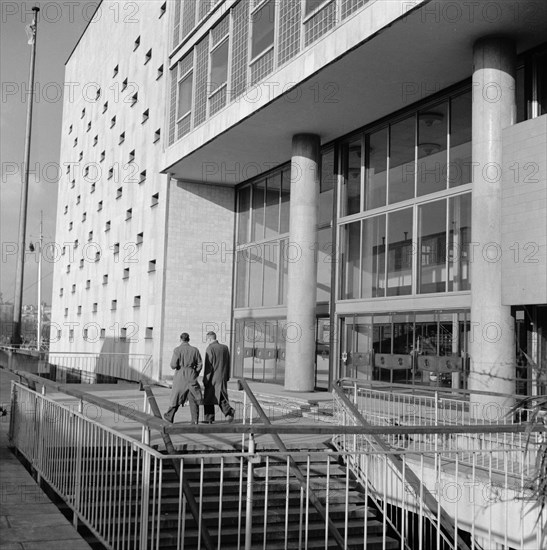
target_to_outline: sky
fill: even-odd
[[[0,194],[0,238],[2,249],[0,269],[0,289],[4,301],[14,301],[16,258],[14,251],[18,241],[20,201],[22,183],[26,116],[28,101],[30,56],[31,50],[25,28],[33,21],[32,7],[38,5],[41,10],[39,14],[35,77],[35,95],[31,147],[27,224],[27,243],[38,241],[41,209],[43,213],[44,243],[54,242],[57,201],[57,186],[62,116],[64,71],[64,65],[85,27],[93,15],[99,0],[65,1],[36,1],[32,2],[1,0],[0,5],[0,67],[1,89],[0,118],[0,155],[1,171]],[[37,291],[38,253],[26,255],[23,304],[37,304]],[[53,264],[50,255],[42,254],[42,301],[51,302]]]

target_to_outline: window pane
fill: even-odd
[[[193,73],[191,73],[179,82],[178,93],[178,105],[177,118],[180,118],[185,115],[191,110],[192,104]]]
[[[446,199],[420,206],[419,211],[419,227],[418,248],[419,252],[418,269],[419,293],[445,292],[446,288]]]
[[[211,93],[218,88],[226,83],[227,79],[228,65],[228,61],[229,41],[225,40],[221,46],[217,47],[211,55],[211,69],[209,93]]]
[[[331,277],[332,259],[333,248],[332,245],[332,230],[330,227],[318,230],[318,249],[316,259],[317,257],[317,302],[328,302],[330,299]]]
[[[264,237],[264,210],[265,188],[265,180],[264,180],[253,185],[253,215],[252,228],[251,241],[262,240]]]
[[[467,194],[451,198],[449,202],[449,272],[448,291],[455,291],[470,290],[469,245],[471,238],[471,193]]]
[[[288,275],[288,257],[289,251],[287,247],[288,243],[287,239],[280,241],[280,246],[281,248],[280,253],[280,258],[281,268],[279,271],[279,299],[282,306],[287,304]]]
[[[447,177],[447,137],[448,131],[447,122],[448,106],[446,101],[429,107],[418,113],[418,147],[417,192],[419,196],[446,189]]]
[[[305,9],[305,15],[308,15],[326,1],[324,0],[306,0]]]
[[[276,242],[265,243],[263,248],[264,252],[264,256],[263,260],[264,264],[264,282],[263,305],[266,306],[271,306],[278,305],[277,291],[278,269],[279,241],[274,241]]]
[[[239,204],[238,211],[238,238],[237,240],[238,244],[249,242],[249,227],[250,213],[251,191],[251,187],[249,186],[238,191],[238,200]]]
[[[472,127],[471,114],[472,106],[471,91],[451,99],[451,119],[450,142],[449,185],[451,188],[461,185],[471,183],[472,179],[471,164],[471,133]]]
[[[348,144],[344,148],[345,184],[345,209],[342,215],[350,215],[360,212],[361,173],[361,165],[362,153],[361,138]]]
[[[536,77],[537,83],[538,116],[540,116],[547,113],[547,52],[543,52],[538,54],[535,59],[537,75]]]
[[[348,299],[359,298],[360,261],[360,240],[361,226],[360,222],[356,222],[344,226],[344,248],[345,252],[344,273],[342,293],[342,299]]]
[[[369,298],[385,296],[385,247],[386,225],[386,215],[381,215],[363,221],[362,254],[362,298]]]
[[[414,197],[415,124],[415,117],[413,116],[391,125],[389,169],[389,203],[391,204]]]
[[[367,136],[367,155],[368,163],[366,175],[365,192],[365,210],[368,210],[386,205],[387,173],[387,139],[388,129],[385,128]]]
[[[328,224],[332,221],[335,178],[334,169],[334,150],[331,150],[322,155],[321,177],[319,201],[318,226]]]
[[[407,295],[411,293],[412,283],[412,210],[410,208],[388,214],[388,269],[387,292],[387,296],[400,295]]]
[[[526,120],[527,114],[527,99],[525,93],[525,65],[520,65],[522,66],[517,67],[516,74],[516,94],[517,114],[517,118],[516,122],[519,123]]]
[[[280,234],[288,233],[289,231],[290,214],[289,210],[290,190],[290,168],[283,170],[282,175],[281,209],[280,216]]]
[[[263,250],[261,246],[257,245],[253,245],[247,249],[247,259],[250,263],[249,297],[249,307],[260,307],[262,303],[263,275]]]
[[[274,40],[275,5],[275,0],[270,0],[252,16],[252,59],[253,59],[274,44]]]
[[[236,303],[235,307],[247,307],[248,273],[247,269],[249,264],[246,251],[239,251],[236,256],[237,260],[236,269],[237,267],[236,276]]]
[[[281,174],[280,172],[267,179],[266,203],[265,220],[265,238],[271,238],[277,236],[279,232],[279,212],[280,198],[281,178]]]

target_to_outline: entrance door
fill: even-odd
[[[330,350],[330,335],[331,327],[329,318],[318,318],[316,325],[316,351],[315,374],[315,388],[319,390],[329,390]]]

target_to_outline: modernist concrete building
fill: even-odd
[[[362,0],[182,0],[140,3],[140,21],[132,25],[101,19],[89,26],[67,64],[67,80],[100,81],[101,99],[93,104],[66,103],[61,162],[97,162],[103,169],[95,185],[69,172],[63,177],[58,216],[58,242],[98,242],[101,254],[91,263],[77,256],[56,265],[54,291],[54,322],[98,323],[98,339],[61,330],[57,351],[127,351],[152,355],[151,377],[164,380],[169,374],[168,360],[183,328],[199,347],[210,328],[232,347],[233,375],[283,384],[290,390],[324,389],[339,376],[532,394],[546,393],[547,337],[547,5],[529,0],[497,2]],[[135,169],[136,182],[113,181],[116,164]],[[123,341],[108,332],[115,323],[126,329]],[[137,326],[138,336],[130,339],[130,326]]]

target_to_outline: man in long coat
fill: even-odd
[[[198,375],[202,368],[202,359],[199,350],[189,344],[190,336],[185,332],[180,335],[181,344],[174,349],[173,356],[170,365],[175,371],[173,379],[170,407],[164,415],[164,419],[169,422],[173,422],[175,414],[179,407],[183,405],[188,397],[192,424],[198,424],[199,416],[199,405],[203,403],[201,389],[197,381]]]
[[[229,402],[227,388],[227,383],[230,377],[230,354],[227,346],[219,343],[215,333],[211,331],[207,333],[206,338],[209,345],[206,350],[204,373],[203,377],[204,389],[204,422],[213,424],[215,416],[215,404],[217,404],[229,422],[234,420],[235,411],[231,406]]]

